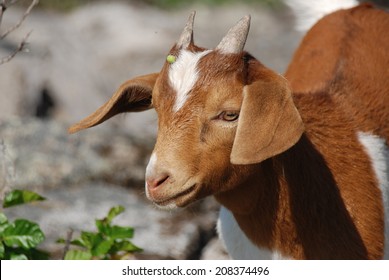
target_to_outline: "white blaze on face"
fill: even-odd
[[[199,60],[206,55],[212,51],[208,50],[201,52],[194,53],[186,50],[181,50],[178,56],[176,61],[172,63],[169,71],[169,80],[170,84],[173,88],[177,95],[175,104],[173,109],[175,113],[182,108],[188,98],[188,94],[191,90],[195,84],[198,79],[198,75],[199,75],[197,67]]]
[[[157,163],[157,156],[155,152],[151,155],[151,156],[148,164],[146,168],[146,178],[149,177],[150,177],[154,174],[156,165]],[[146,195],[149,199],[150,198],[149,191],[146,183],[145,187]]]

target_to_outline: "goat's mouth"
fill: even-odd
[[[153,203],[162,208],[170,208],[170,209],[178,207],[184,207],[191,203],[191,202],[195,200],[196,194],[198,189],[196,183],[183,191],[173,195],[169,197],[166,197],[158,199],[152,199]]]

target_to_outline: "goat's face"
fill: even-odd
[[[200,197],[226,189],[233,185],[234,177],[234,168],[230,161],[230,156],[238,123],[238,119],[241,107],[244,82],[244,74],[248,62],[249,56],[245,53],[224,55],[217,51],[204,50],[191,47],[191,49],[174,49],[170,52],[175,55],[176,61],[172,64],[166,63],[161,72],[153,91],[153,105],[158,114],[159,126],[157,141],[146,172],[146,192],[149,198],[159,205],[165,205],[171,207],[177,205],[182,206]]]
[[[154,107],[158,115],[158,135],[155,147],[146,170],[146,195],[158,206],[166,208],[180,207],[210,194],[218,194],[242,186],[252,175],[253,164],[258,163],[287,149],[294,144],[302,134],[303,126],[299,115],[294,105],[287,82],[280,76],[265,67],[243,50],[249,26],[249,17],[244,18],[228,32],[216,49],[208,50],[194,46],[192,29],[194,13],[192,14],[177,44],[171,49],[167,60],[160,73],[143,76],[130,80],[123,84],[110,100],[94,113],[69,130],[73,132],[98,124],[118,113],[144,110]]]

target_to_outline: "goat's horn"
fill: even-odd
[[[226,54],[231,53],[238,53],[243,51],[249,30],[250,26],[250,19],[251,19],[250,15],[247,15],[241,19],[236,25],[232,27],[224,37],[219,44],[216,49]]]
[[[196,13],[194,10],[190,15],[188,19],[185,27],[177,43],[177,47],[182,48],[187,48],[192,42],[193,44],[193,30],[194,18]]]

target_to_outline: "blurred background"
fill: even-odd
[[[117,218],[117,224],[135,227],[133,243],[145,250],[134,257],[142,259],[218,259],[227,258],[216,237],[215,224],[219,207],[211,197],[177,213],[160,211],[144,198],[144,170],[154,143],[156,134],[156,116],[153,111],[118,116],[95,128],[72,135],[67,135],[67,127],[92,112],[106,101],[120,84],[131,77],[159,71],[164,63],[167,53],[178,38],[191,11],[196,10],[194,37],[197,45],[213,49],[230,27],[246,14],[251,14],[252,21],[246,49],[267,66],[280,73],[284,71],[304,33],[294,30],[295,19],[290,9],[280,0],[253,0],[249,1],[215,0],[190,1],[168,0],[97,1],[87,0],[40,0],[40,4],[33,8],[22,25],[0,41],[0,59],[6,57],[15,50],[28,32],[32,31],[23,50],[8,62],[0,64],[0,198],[11,189],[26,189],[36,191],[48,199],[43,202],[2,210],[9,218],[22,217],[38,222],[47,237],[41,248],[47,250],[53,259],[61,258],[64,245],[54,243],[57,238],[64,238],[71,228],[75,233],[94,228],[94,219],[103,217],[111,207],[120,204],[127,210]],[[1,33],[18,23],[32,1],[25,0],[10,7],[3,13],[0,29]]]

